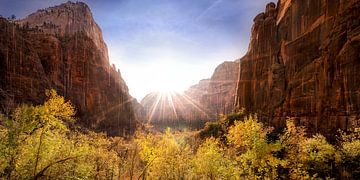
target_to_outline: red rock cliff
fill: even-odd
[[[40,103],[44,98],[45,89],[54,88],[73,103],[76,107],[82,124],[93,129],[106,132],[111,135],[116,135],[131,132],[135,127],[135,119],[132,104],[133,98],[128,94],[128,89],[119,72],[114,66],[110,66],[108,57],[107,48],[103,40],[101,30],[92,17],[91,11],[85,3],[68,3],[38,11],[15,23],[10,23],[3,19],[0,20],[0,75],[1,82],[0,91],[1,105],[7,108],[9,101],[13,100],[17,103],[27,102],[32,103]]]
[[[224,62],[217,67],[214,72],[210,79],[202,80],[198,84],[191,87],[185,92],[189,96],[197,101],[206,109],[210,112],[213,119],[216,119],[219,114],[227,114],[232,112],[234,108],[234,105],[236,85],[238,79],[239,65],[239,61],[237,60],[235,61],[228,61]]]
[[[280,127],[284,125],[286,117],[295,117],[298,123],[306,126],[313,132],[333,133],[338,128],[347,129],[355,119],[359,119],[360,105],[360,6],[360,0],[280,0],[277,5],[273,3],[267,4],[265,12],[255,17],[248,52],[241,60],[241,66],[237,91],[236,104],[238,108],[243,107],[252,112],[256,112],[260,117],[276,127]]]

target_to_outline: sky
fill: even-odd
[[[210,78],[216,67],[224,61],[233,61],[243,56],[247,51],[253,19],[257,14],[264,11],[266,5],[271,0],[81,0],[89,5],[95,20],[102,30],[104,39],[108,47],[110,62],[120,69],[122,76],[127,84],[131,95],[140,101],[146,94],[156,91],[183,91],[195,84],[202,79]],[[23,18],[37,10],[63,3],[67,0],[0,0],[0,15],[8,17],[14,14],[18,19]]]

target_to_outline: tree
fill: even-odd
[[[339,141],[340,147],[340,151],[341,159],[340,164],[342,171],[340,172],[344,175],[343,176],[349,179],[360,179],[360,128],[353,128],[352,130],[351,128],[349,133],[347,133],[340,131],[340,143]]]
[[[183,137],[176,138],[174,134],[168,129],[163,135],[157,136],[149,134],[138,138],[137,141],[141,149],[140,154],[141,159],[143,160],[145,164],[143,172],[141,176],[152,178],[161,179],[187,179],[191,171],[190,161],[192,157],[192,153],[189,145],[185,142]]]
[[[38,170],[40,157],[43,147],[47,143],[44,143],[44,138],[50,133],[57,133],[60,131],[68,131],[64,123],[67,122],[74,122],[73,116],[75,113],[74,109],[70,102],[65,102],[64,98],[57,95],[55,91],[51,90],[46,92],[48,99],[43,105],[37,106],[22,105],[15,110],[11,116],[11,118],[6,118],[2,116],[1,137],[4,141],[1,142],[1,154],[5,157],[1,160],[1,164],[0,174],[5,177],[9,178],[12,177],[15,168],[21,168],[21,163],[25,160],[26,168],[33,167],[32,175],[35,177]],[[24,159],[24,157],[33,157],[35,159]],[[23,171],[24,174],[30,170],[27,168],[28,171]],[[13,176],[21,176],[23,175],[19,174]],[[29,174],[25,175],[29,177]]]
[[[267,143],[267,134],[271,132],[271,128],[265,128],[263,124],[258,121],[256,116],[250,116],[243,121],[235,121],[234,126],[230,127],[227,137],[229,141],[230,145],[234,147],[235,154],[237,159],[241,166],[241,176],[245,176],[246,178],[255,179],[261,178],[272,179],[276,178],[278,175],[277,170],[279,167],[284,165],[284,161],[281,160],[274,156],[274,153],[280,150],[280,144],[276,143]]]
[[[299,154],[300,150],[300,143],[305,142],[303,141],[307,140],[306,135],[306,131],[304,127],[296,127],[295,123],[293,119],[288,119],[286,122],[286,127],[283,134],[280,136],[280,140],[279,141],[282,147],[282,152],[281,156],[286,160],[285,171],[286,172],[285,176],[291,175],[287,178],[296,179],[309,179],[310,177],[305,166],[300,158]]]
[[[194,171],[193,169],[195,179],[212,179],[210,180],[219,179],[229,179],[239,177],[238,173],[237,165],[236,161],[231,160],[231,158],[225,154],[225,150],[220,147],[220,142],[214,138],[210,138],[205,140],[200,146],[197,151],[192,161],[194,165]]]
[[[334,171],[333,167],[335,167],[335,161],[338,156],[334,147],[326,141],[325,137],[319,134],[318,134],[316,135],[315,135],[311,138],[306,139],[306,140],[299,143],[300,147],[300,151],[298,155],[300,159],[302,164],[304,164],[308,172],[311,176],[320,177],[322,178],[331,177],[331,173]]]
[[[116,152],[113,145],[113,141],[102,134],[94,133],[90,131],[86,133],[81,133],[77,132],[75,126],[71,132],[69,128],[75,121],[75,111],[73,106],[62,97],[58,95],[54,90],[46,91],[47,100],[44,104],[37,106],[22,105],[15,110],[10,117],[0,116],[1,120],[0,127],[0,177],[10,179],[37,179],[41,178],[52,179],[56,178],[67,179],[98,179],[102,178],[111,179],[115,178],[119,176],[119,157]]]

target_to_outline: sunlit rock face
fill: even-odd
[[[232,112],[234,108],[235,94],[236,86],[238,78],[239,66],[239,60],[234,61],[228,61],[224,62],[217,67],[214,72],[210,79],[202,80],[198,84],[191,87],[185,92],[188,96],[197,101],[206,109],[211,113],[211,117],[216,118],[220,114],[227,114]]]
[[[241,60],[241,65],[237,90],[236,104],[237,108],[244,107],[252,112],[257,112],[258,116],[276,127],[283,127],[286,117],[295,117],[298,123],[309,128],[309,132],[321,132],[325,134],[334,133],[338,128],[345,129],[349,128],[354,120],[359,118],[360,102],[360,4],[360,0],[280,0],[277,6],[273,3],[267,4],[265,12],[255,17],[251,35],[251,39],[247,54]]]
[[[197,84],[191,87],[183,93],[152,93],[146,96],[141,102],[146,113],[146,117],[145,120],[156,125],[160,124],[163,125],[186,125],[196,127],[200,127],[207,121],[216,120],[219,114],[225,114],[229,113],[234,109],[235,93],[239,69],[239,61],[226,61],[218,66],[215,70],[211,78],[202,80]]]
[[[86,4],[69,2],[61,5],[36,12],[24,19],[11,24],[4,19],[1,19],[0,34],[1,94],[1,106],[8,107],[7,102],[12,100],[16,103],[41,103],[44,99],[46,89],[55,88],[59,94],[64,96],[75,105],[80,119],[80,123],[95,130],[104,131],[111,135],[117,135],[132,132],[135,128],[135,118],[132,106],[133,98],[129,95],[127,86],[115,66],[110,66],[106,46],[103,40],[101,30],[92,17],[90,10]]]

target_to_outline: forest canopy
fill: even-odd
[[[122,179],[235,179],[313,179],[336,178],[342,177],[356,179],[360,179],[360,133],[359,128],[355,128],[348,132],[341,132],[336,143],[331,144],[320,134],[310,136],[306,134],[306,129],[295,125],[292,119],[287,120],[286,128],[280,133],[274,134],[273,128],[266,126],[258,120],[256,115],[246,114],[244,110],[232,114],[221,116],[217,122],[209,122],[201,131],[186,131],[180,132],[168,130],[163,133],[138,130],[132,138],[126,139],[119,137],[108,137],[104,134],[81,129],[76,125],[75,110],[73,105],[53,90],[47,92],[47,99],[43,104],[35,106],[29,105],[22,105],[17,108],[9,115],[0,115],[0,178],[5,179]]]

